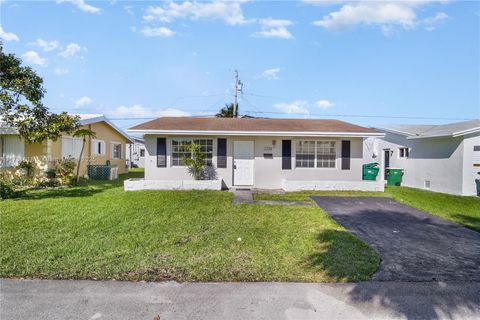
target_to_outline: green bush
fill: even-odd
[[[22,160],[16,167],[16,169],[21,170],[21,175],[16,177],[15,176],[14,182],[13,180],[14,185],[23,186],[29,186],[34,184],[35,182],[35,174],[37,169],[35,164],[33,162],[26,160]]]
[[[9,182],[4,180],[0,180],[0,200],[7,199],[15,197],[16,193],[13,184]]]
[[[40,180],[37,184],[37,187],[42,188],[53,188],[58,187],[62,184],[61,183],[60,179],[54,178],[46,178],[48,179],[44,179]]]
[[[75,159],[73,158],[66,158],[59,160],[55,160],[54,165],[53,163],[53,168],[55,171],[55,176],[60,179],[62,185],[66,185],[71,184],[74,177],[74,172],[76,165]]]

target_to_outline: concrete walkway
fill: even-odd
[[[305,201],[284,201],[262,200],[253,200],[253,194],[252,190],[242,189],[232,189],[231,191],[234,197],[233,200],[233,204],[253,204],[274,205],[278,205],[301,206],[311,206],[312,203]]]
[[[51,320],[62,319],[147,319],[152,320],[159,315],[161,320],[175,319],[354,319],[480,319],[480,283],[470,282],[461,283],[449,282],[408,283],[396,282],[373,282],[337,284],[287,283],[179,283],[173,282],[153,283],[77,281],[17,280],[0,280],[0,316],[1,320],[20,319],[47,319]]]

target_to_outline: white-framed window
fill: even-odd
[[[0,135],[0,168],[14,167],[24,158],[25,152],[25,144],[23,138],[17,135]]]
[[[93,139],[92,142],[92,154],[95,155],[105,155],[105,142],[102,140]]]
[[[186,156],[187,158],[191,158],[191,153],[189,150],[189,146],[192,142],[200,146],[200,148],[205,157],[205,163],[208,167],[212,165],[213,155],[213,139],[201,139],[181,138],[172,139],[172,166],[184,166],[183,160],[183,156]]]
[[[78,156],[79,158],[83,143],[83,139],[81,138],[67,137],[62,137],[61,140],[61,157],[65,159],[66,158],[73,158],[78,159]]]
[[[140,157],[145,157],[145,149],[141,148],[143,149],[140,149]]]
[[[401,148],[399,148],[399,158],[408,158],[409,156],[409,148],[403,147]]]
[[[112,142],[110,144],[110,159],[122,159],[122,143]]]
[[[301,168],[314,168],[315,164],[315,141],[296,141],[296,167]]]
[[[313,141],[307,140],[305,141],[296,141],[295,147],[296,168],[336,168],[336,141]]]
[[[336,164],[336,155],[335,142],[333,141],[317,141],[317,168],[335,168]]]

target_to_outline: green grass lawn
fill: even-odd
[[[426,191],[412,188],[400,187],[387,187],[384,193],[366,192],[314,192],[310,191],[296,192],[291,192],[284,194],[255,194],[254,198],[258,200],[285,200],[312,201],[309,197],[313,195],[329,195],[352,196],[381,196],[390,197],[400,202],[440,217],[463,225],[467,227],[480,232],[480,197],[466,197]]]
[[[379,264],[379,258],[368,246],[347,232],[318,207],[308,206],[231,205],[232,195],[227,192],[201,191],[156,191],[124,192],[121,180],[116,182],[89,182],[85,185],[69,189],[27,191],[21,198],[0,201],[0,277],[66,279],[176,280],[205,281],[313,281],[324,282],[368,280]],[[139,177],[144,174],[137,169],[129,177]]]

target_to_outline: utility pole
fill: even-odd
[[[238,92],[242,92],[243,84],[239,78],[238,71],[239,70],[235,70],[235,75],[234,94],[234,100],[233,113],[234,117],[237,117],[237,110]]]

